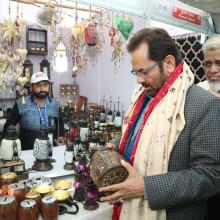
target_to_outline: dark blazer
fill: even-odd
[[[145,197],[148,201],[152,210],[162,209],[166,209],[167,216],[167,220],[204,220],[207,216],[207,198],[215,194],[220,191],[220,107],[220,103],[219,99],[196,85],[192,85],[187,92],[184,112],[186,124],[177,141],[171,153],[169,164],[168,173],[159,175],[144,177],[145,183]],[[219,205],[219,213],[220,211],[220,203]]]

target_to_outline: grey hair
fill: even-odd
[[[203,53],[205,53],[210,50],[220,49],[220,34],[216,35],[215,35],[210,38],[206,41],[202,47]]]

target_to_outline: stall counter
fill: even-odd
[[[47,177],[52,178],[52,180],[60,179],[64,179],[68,178],[73,179],[73,177],[74,171],[72,171],[64,170],[63,167],[65,163],[64,158],[65,146],[58,146],[53,148],[53,159],[57,160],[53,164],[53,169],[49,171],[46,171],[42,172],[30,170],[29,173],[29,179],[35,176],[43,175],[43,176]],[[112,210],[112,206],[107,203],[102,202],[100,203],[99,204],[99,208],[93,211],[88,211],[84,209],[82,204],[78,202],[79,208],[79,212],[75,215],[66,214],[62,215],[59,215],[58,220],[68,220],[73,218],[76,220],[107,220],[111,220]],[[22,151],[21,155],[21,159],[25,161],[25,165],[26,169],[31,169],[35,160],[34,156],[33,155],[33,150],[28,150],[26,151]],[[42,220],[41,216],[38,220]]]

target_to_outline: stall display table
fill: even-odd
[[[59,179],[72,179],[73,181],[73,177],[74,171],[64,170],[63,167],[65,163],[64,158],[65,146],[59,146],[53,148],[53,158],[57,161],[51,164],[53,164],[53,169],[49,171],[46,171],[42,172],[30,170],[29,175],[29,179],[33,177],[41,175],[47,177],[51,178],[53,181]],[[112,206],[107,203],[103,202],[99,202],[99,208],[93,211],[88,211],[84,209],[82,204],[78,202],[79,208],[79,212],[75,215],[68,214],[60,215],[59,214],[58,220],[68,220],[73,218],[76,220],[107,220],[111,220],[112,212]],[[25,165],[26,169],[31,169],[35,159],[33,155],[33,150],[28,150],[26,151],[22,151],[21,155],[21,159],[25,161]],[[38,220],[42,220],[41,216]]]

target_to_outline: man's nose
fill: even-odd
[[[137,83],[140,84],[145,81],[143,77],[144,76],[137,76]]]
[[[43,86],[41,86],[40,89],[41,92],[46,92],[47,90],[48,89]]]
[[[220,72],[220,69],[218,65],[217,67],[217,65],[213,63],[210,67],[208,71],[210,72],[208,73],[216,73]]]

